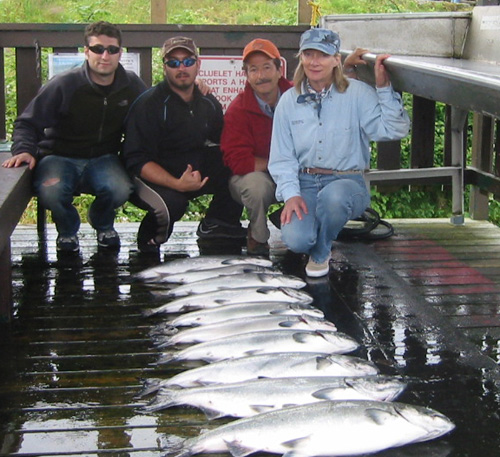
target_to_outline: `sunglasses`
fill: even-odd
[[[165,60],[164,63],[166,65],[170,68],[179,68],[182,63],[185,67],[190,67],[194,65],[198,59],[194,58],[190,57],[191,58],[186,58],[182,60],[174,59]]]
[[[88,46],[89,50],[96,54],[101,55],[106,51],[111,55],[113,55],[119,53],[121,48],[118,46],[111,45],[107,47],[103,47],[105,46],[98,44],[100,45]]]

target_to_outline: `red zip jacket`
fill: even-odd
[[[221,147],[225,163],[231,170],[234,175],[244,175],[255,171],[255,157],[269,158],[272,129],[272,118],[263,113],[256,99],[250,84],[247,82],[244,90],[231,103],[226,112],[224,119],[224,126],[221,138]],[[283,93],[293,85],[282,76],[278,83],[281,93]]]

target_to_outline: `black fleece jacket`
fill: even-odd
[[[16,120],[14,126],[12,155],[27,152],[39,159],[44,156],[52,154],[76,158],[92,158],[111,153],[116,154],[120,151],[123,135],[124,121],[130,107],[139,94],[146,90],[146,85],[138,76],[119,65],[109,93],[105,93],[100,87],[90,80],[87,61],[80,67],[63,73],[54,77],[43,86],[21,115]]]
[[[187,103],[171,89],[166,80],[158,84],[141,95],[131,108],[126,123],[126,130],[124,146],[124,156],[127,169],[133,175],[139,176],[142,168],[147,162],[153,161],[161,166],[175,177],[180,177],[190,163],[195,170],[203,169],[204,161],[210,160],[210,152],[220,149],[212,147],[219,144],[223,125],[223,112],[220,104],[213,95],[209,94],[204,97],[195,85],[193,102]]]

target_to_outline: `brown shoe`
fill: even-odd
[[[269,245],[267,242],[261,243],[252,238],[251,233],[250,226],[247,232],[247,254],[252,255],[265,256],[269,256]]]

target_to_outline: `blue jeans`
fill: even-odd
[[[370,203],[370,196],[362,175],[312,175],[300,173],[299,177],[301,196],[305,201],[309,212],[300,221],[294,213],[290,223],[281,227],[282,239],[289,249],[295,252],[308,254],[313,260],[319,263],[324,261],[330,256],[332,243],[346,223],[361,216]]]
[[[88,193],[96,197],[90,206],[88,216],[93,227],[99,231],[113,228],[115,209],[126,202],[132,190],[132,184],[118,156],[111,154],[89,159],[72,158],[50,155],[43,158],[36,166],[33,184],[35,193],[39,199],[40,204],[51,211],[53,220],[60,235],[65,236],[71,236],[76,234],[80,225],[80,218],[76,209],[73,205],[73,196],[82,193]]]

